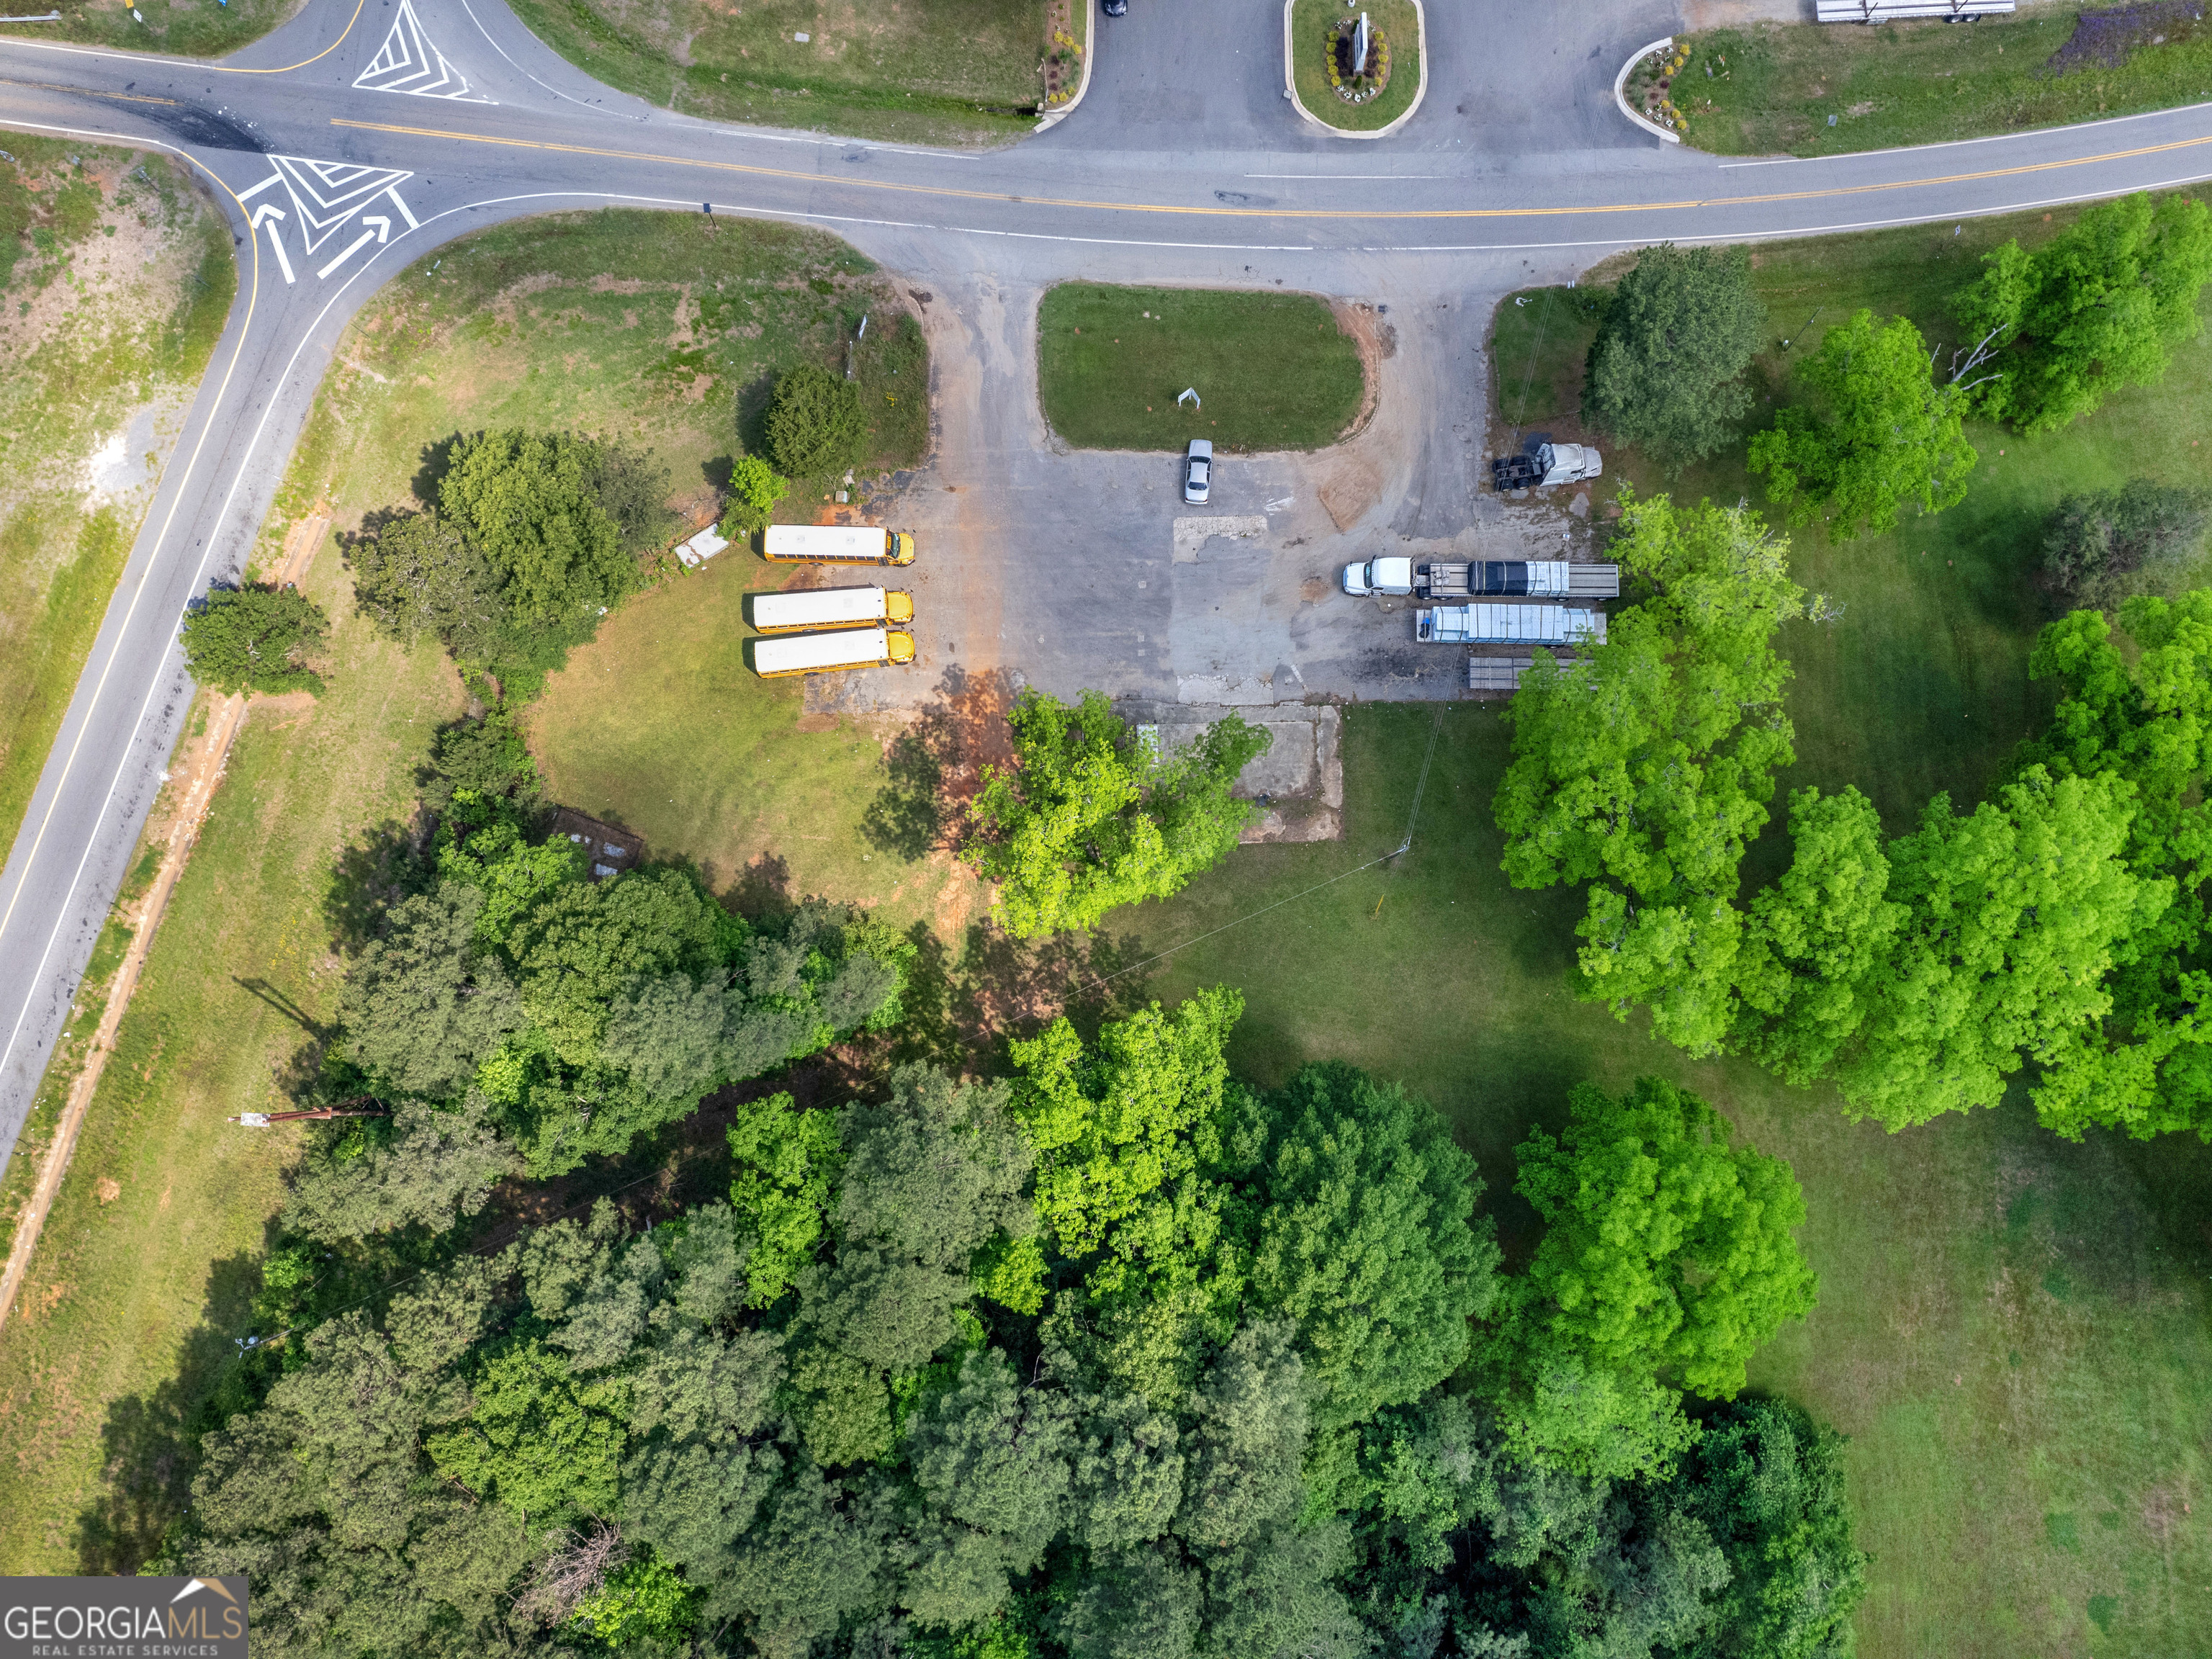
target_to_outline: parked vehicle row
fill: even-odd
[[[912,593],[872,585],[758,593],[752,599],[752,625],[764,636],[751,642],[754,672],[763,678],[906,665],[915,660],[917,647],[908,625],[915,614]],[[865,526],[771,526],[763,532],[763,552],[770,562],[904,566],[915,560],[915,538],[909,532]]]

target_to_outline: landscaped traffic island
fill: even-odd
[[[1364,386],[1358,343],[1340,330],[1328,301],[1310,295],[1133,287],[1077,283],[1052,288],[1040,302],[1038,364],[1040,401],[1047,420],[1061,439],[1079,448],[1148,450],[1181,449],[1190,438],[1205,437],[1226,450],[1312,449],[1334,443],[1358,416]]]
[[[1369,3],[1347,6],[1340,0],[1291,0],[1286,32],[1289,79],[1299,109],[1310,118],[1349,134],[1372,135],[1389,128],[1411,112],[1419,100],[1422,84],[1423,16],[1414,0],[1369,0]]]

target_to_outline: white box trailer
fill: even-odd
[[[1606,617],[1602,611],[1546,605],[1472,604],[1462,606],[1416,609],[1416,640],[1427,643],[1567,645],[1588,639],[1602,645],[1606,636]]]
[[[754,667],[760,678],[770,678],[907,664],[915,659],[914,640],[908,632],[878,628],[761,638],[753,641]]]
[[[910,623],[915,613],[911,594],[873,585],[755,594],[752,599],[753,627],[763,633],[875,627]]]
[[[866,526],[770,526],[763,535],[763,554],[769,561],[864,563],[904,565],[912,562],[915,550],[912,533]]]

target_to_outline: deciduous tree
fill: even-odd
[[[2166,486],[2143,478],[2109,490],[2072,493],[2062,498],[2047,523],[2044,540],[2044,576],[2053,589],[2070,603],[2115,611],[2125,598],[2138,593],[2173,596],[2203,554],[2205,528],[2212,520],[2212,492]]]
[[[1705,504],[1690,510],[1660,496],[1629,502],[1614,549],[1627,577],[1649,585],[1652,596],[1613,617],[1606,643],[1583,643],[1571,667],[1541,654],[1511,703],[1515,757],[1492,802],[1496,821],[1507,836],[1504,871],[1516,887],[1591,883],[1577,962],[1579,990],[1625,1012],[1633,1003],[1650,1006],[1656,1032],[1694,1053],[1711,1052],[1734,1021],[1732,974],[1741,922],[1733,906],[1743,849],[1765,823],[1774,770],[1793,760],[1793,729],[1779,700],[1790,671],[1772,648],[1773,630],[1806,611],[1804,593],[1789,577],[1786,542],[1767,533],[1755,514]]]
[[[1009,717],[1018,762],[1012,769],[988,767],[969,812],[974,830],[963,854],[1000,890],[993,913],[1007,930],[1024,939],[1092,927],[1115,906],[1174,894],[1193,873],[1215,864],[1233,848],[1251,810],[1230,793],[1243,768],[1267,748],[1271,735],[1231,714],[1208,728],[1199,740],[1176,756],[1162,757],[1136,738],[1102,694],[1086,691],[1073,708],[1032,689],[1023,691]]]
[[[319,605],[293,589],[253,584],[239,589],[213,589],[198,607],[187,612],[183,624],[183,642],[188,668],[198,683],[228,694],[247,691],[276,694],[303,690],[319,694],[323,681],[307,665],[315,648],[327,636],[328,623]]]
[[[1644,250],[1613,292],[1589,356],[1585,398],[1590,416],[1624,440],[1644,448],[1672,473],[1726,447],[1750,404],[1750,392],[1741,380],[1762,341],[1766,313],[1751,289],[1748,254],[1741,247],[1686,249],[1663,244]]]
[[[437,495],[443,518],[480,550],[501,578],[502,600],[514,617],[533,625],[573,621],[612,604],[635,586],[638,568],[624,544],[624,526],[602,504],[599,492],[608,467],[602,445],[570,433],[547,434],[507,428],[465,436],[456,441]]]
[[[1588,1084],[1571,1093],[1569,1122],[1558,1138],[1540,1128],[1516,1149],[1520,1192],[1545,1219],[1546,1231],[1516,1294],[1510,1316],[1540,1336],[1530,1346],[1573,1354],[1597,1366],[1657,1374],[1708,1397],[1731,1397],[1744,1386],[1746,1361],[1786,1321],[1810,1311],[1817,1282],[1792,1234],[1805,1221],[1802,1198],[1786,1163],[1734,1145],[1729,1126],[1705,1103],[1659,1079],[1644,1078],[1618,1099]]]
[[[1925,342],[1911,320],[1899,317],[1878,329],[1869,311],[1863,310],[1825,336],[1818,353],[1797,372],[1817,401],[1783,407],[1773,428],[1752,438],[1748,465],[1768,477],[1768,499],[1785,510],[1793,526],[1825,518],[1835,540],[1894,528],[1900,508],[1910,501],[1930,514],[1960,502],[1978,455],[1963,437],[1964,395],[1952,384],[1937,385]]]
[[[2031,434],[2051,430],[2097,409],[2111,391],[2161,380],[2174,347],[2198,332],[2197,297],[2212,269],[2212,212],[2193,198],[2139,194],[2091,208],[2044,246],[2029,253],[2014,240],[1984,256],[1983,275],[1953,297],[1952,309],[1970,338],[1995,337],[2002,373],[1976,388],[1976,404],[1984,413]]]

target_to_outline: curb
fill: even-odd
[[[1085,0],[1086,28],[1083,55],[1083,74],[1074,97],[1065,105],[1041,117],[1032,135],[1048,131],[1062,120],[1079,105],[1087,91],[1091,76],[1096,47],[1097,6]]]
[[[1674,44],[1671,35],[1647,45],[1626,61],[1616,76],[1613,87],[1613,96],[1620,112],[1639,128],[1667,143],[1679,145],[1683,142],[1679,135],[1652,122],[1632,108],[1626,99],[1623,90],[1627,76],[1638,61]]]
[[[1295,83],[1291,15],[1297,0],[1285,0],[1283,16],[1285,93],[1299,116],[1320,132],[1334,139],[1372,140],[1392,137],[1415,116],[1425,100],[1429,75],[1429,59],[1426,48],[1425,0],[1411,0],[1417,15],[1417,40],[1420,62],[1420,73],[1413,100],[1401,114],[1382,128],[1369,131],[1352,131],[1337,128],[1313,115],[1299,98]]]

